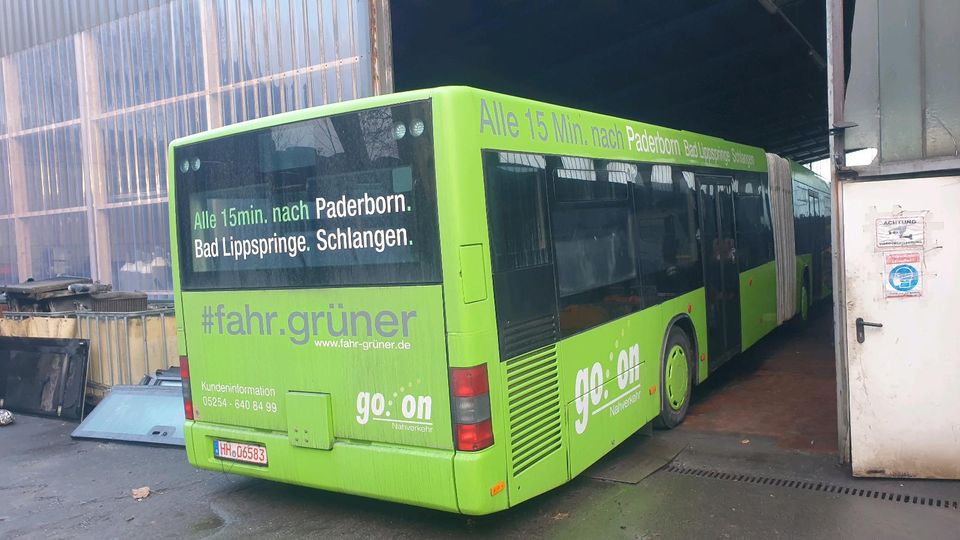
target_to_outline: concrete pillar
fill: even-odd
[[[219,68],[220,70],[219,40],[215,0],[202,0],[200,10],[200,27],[202,43],[203,71],[203,80],[205,93],[207,130],[223,126],[223,114],[221,102]]]
[[[10,178],[13,207],[18,277],[22,281],[32,276],[32,252],[30,238],[30,231],[23,216],[28,210],[26,194],[23,150],[20,142],[12,136],[7,142],[9,168],[8,173]],[[15,133],[21,130],[21,104],[19,82],[19,74],[12,56],[8,56],[0,59],[2,67],[6,117],[7,121],[7,133]]]
[[[109,223],[105,214],[106,195],[104,182],[105,174],[103,161],[102,142],[95,120],[102,110],[101,103],[99,56],[91,31],[88,30],[74,35],[74,44],[80,114],[81,157],[84,171],[83,179],[86,189],[85,204],[87,208],[87,232],[92,279],[110,283],[113,279],[111,272],[111,248],[109,240]]]

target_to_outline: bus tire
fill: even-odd
[[[654,420],[654,426],[663,429],[671,429],[679,425],[684,420],[690,404],[695,371],[694,352],[689,336],[680,328],[675,325],[671,329],[667,337],[661,358],[660,383],[661,407],[659,416]]]

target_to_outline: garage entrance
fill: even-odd
[[[495,0],[481,7],[454,3],[412,2],[391,10],[394,83],[396,91],[445,85],[467,85],[680,129],[701,132],[752,145],[801,163],[828,156],[826,125],[827,107],[825,5],[821,0],[745,0],[653,2],[602,1],[581,3],[547,0],[524,2]],[[810,322],[802,328],[788,323],[719,368],[694,394],[694,402],[680,430],[771,437],[784,448],[829,454],[837,454],[836,385],[830,305],[816,307]],[[852,10],[853,0],[843,0]],[[711,358],[723,355],[712,350]]]

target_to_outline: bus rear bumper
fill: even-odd
[[[431,508],[458,513],[456,488],[454,482],[453,451],[424,448],[401,447],[336,440],[332,450],[321,450],[292,446],[286,433],[273,432],[188,421],[184,428],[189,463],[198,468],[230,473]],[[214,442],[218,439],[262,445],[266,448],[268,464],[264,466],[220,460],[213,453]]]

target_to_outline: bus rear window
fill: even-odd
[[[438,226],[430,103],[425,101],[312,119],[219,138],[175,149],[176,212],[182,289],[295,288],[436,283],[440,281]]]

